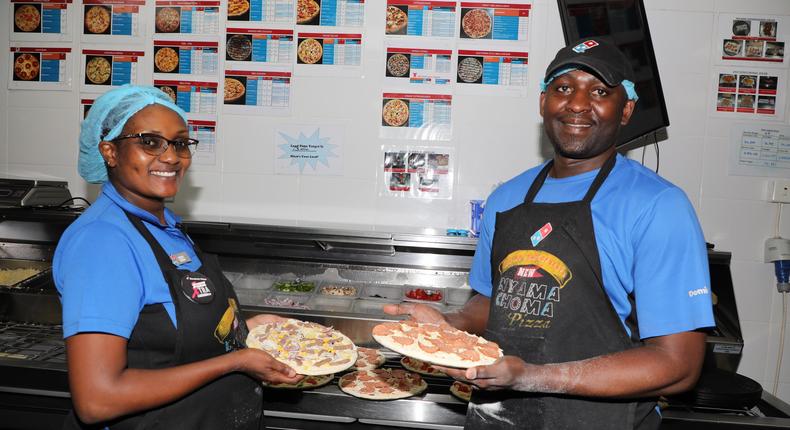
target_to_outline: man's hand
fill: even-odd
[[[286,319],[277,315],[269,314],[259,314],[254,316],[247,319],[246,321],[249,331],[261,324],[283,321]]]
[[[386,313],[390,315],[407,315],[417,322],[432,323],[447,323],[444,315],[438,310],[428,305],[413,303],[402,303],[398,304],[392,304],[384,305],[383,310]]]
[[[473,384],[482,389],[493,390],[509,389],[513,390],[535,392],[562,392],[556,387],[548,387],[544,380],[545,372],[542,366],[530,364],[515,356],[504,356],[491,365],[473,367],[468,369],[447,368],[442,366],[432,365],[436,369],[456,379]]]

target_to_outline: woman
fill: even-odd
[[[163,93],[153,87],[124,86],[98,97],[81,127],[79,166],[80,175],[91,183],[104,183],[98,200],[66,230],[58,245],[53,262],[54,279],[63,302],[63,322],[71,391],[76,414],[80,421],[113,429],[152,428],[258,429],[261,424],[262,396],[259,380],[294,383],[301,378],[294,371],[262,351],[242,348],[248,325],[239,318],[236,296],[213,256],[204,255],[179,228],[177,217],[163,205],[166,198],[176,195],[198,141],[189,138],[185,113]],[[253,326],[279,317],[260,314],[246,322]],[[82,425],[72,415],[66,427],[76,428]]]

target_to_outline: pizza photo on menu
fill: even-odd
[[[19,32],[40,32],[41,20],[41,4],[26,4],[14,3],[14,31]]]
[[[232,77],[226,77],[224,80],[224,104],[236,104],[243,105],[245,104],[246,84],[246,77],[240,76],[236,76]]]
[[[14,53],[14,61],[13,70],[14,68],[13,80],[18,81],[38,81],[40,72],[40,58],[38,53]]]
[[[156,9],[155,24],[156,33],[178,33],[180,30],[180,21],[181,13],[179,8],[173,7],[159,7]]]
[[[84,20],[84,24],[85,34],[111,34],[111,9],[107,6],[101,6],[97,5],[95,6],[85,7]]]
[[[112,65],[112,56],[88,56],[86,56],[85,77],[85,84],[92,85],[111,85]]]
[[[248,347],[260,349],[268,353],[277,360],[292,367],[298,374],[313,376],[333,374],[347,369],[353,366],[358,358],[357,349],[353,342],[341,332],[319,324],[291,319],[261,324],[250,331],[246,341]]]
[[[249,61],[252,51],[252,35],[240,34],[227,35],[226,48],[226,59],[236,61]]]
[[[408,14],[408,10],[406,5],[400,6],[388,5],[386,13],[386,25],[385,30],[386,34],[407,34]]]
[[[379,349],[360,347],[357,348],[358,356],[357,360],[352,368],[354,370],[369,370],[377,368],[381,366],[385,363],[386,359],[384,355]]]
[[[311,376],[307,376],[295,384],[279,383],[273,384],[265,383],[264,385],[270,388],[298,390],[307,390],[320,387],[325,385],[332,381],[335,375],[330,373],[329,375]]]
[[[227,15],[229,20],[238,20],[245,21],[249,19],[249,13],[250,5],[249,0],[228,0],[228,4]]]
[[[323,55],[323,46],[321,42],[312,38],[307,38],[305,39],[299,39],[299,42],[297,50],[297,63],[302,64],[321,64]]]
[[[320,0],[297,0],[297,10],[296,23],[302,25],[317,25],[321,8],[320,4]]]
[[[458,56],[458,66],[457,70],[458,82],[467,83],[482,83],[483,68],[482,57],[472,57]]]
[[[408,124],[409,114],[409,106],[407,101],[400,99],[384,99],[382,111],[382,125],[393,127],[401,127]]]
[[[407,398],[422,393],[427,387],[427,383],[417,374],[401,369],[380,368],[371,370],[360,370],[343,375],[339,380],[338,385],[342,391],[353,396],[371,400],[387,400]]]
[[[155,87],[170,97],[170,99],[174,102],[172,103],[177,103],[177,94],[176,87],[164,85],[156,85]]]
[[[487,38],[491,38],[492,22],[493,22],[491,12],[487,9],[476,8],[478,9],[462,9],[461,32],[460,36],[463,38],[471,38],[476,39]]]
[[[177,48],[167,47],[156,47],[155,49],[154,60],[155,72],[162,73],[179,73],[179,54]]]
[[[410,67],[410,54],[395,53],[388,55],[386,66],[386,76],[395,77],[409,77]]]
[[[497,344],[478,336],[457,329],[445,323],[421,323],[410,320],[386,322],[374,327],[372,333],[375,340],[385,347],[403,355],[435,365],[457,368],[466,368],[491,364],[503,356],[502,351]]]

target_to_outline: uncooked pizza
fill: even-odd
[[[391,34],[401,32],[406,26],[408,22],[408,15],[401,9],[397,7],[391,5],[387,7],[386,22],[386,33]]]
[[[298,47],[297,54],[300,61],[307,64],[314,64],[321,60],[323,53],[323,45],[317,40],[312,38],[308,38],[301,41]]]
[[[490,33],[492,26],[492,20],[489,12],[485,9],[473,9],[465,14],[462,20],[462,30],[469,38],[481,38],[485,37]]]
[[[327,375],[345,370],[353,366],[357,359],[356,347],[350,339],[338,331],[319,324],[291,319],[262,324],[254,328],[247,337],[247,347],[263,350],[279,361],[292,367],[297,373],[305,375]]]
[[[371,370],[380,367],[386,360],[386,358],[380,350],[371,348],[357,347],[358,357],[352,369],[357,370]]]
[[[237,61],[243,61],[248,60],[252,51],[252,42],[250,36],[236,34],[227,39],[226,47],[227,56],[231,59]]]
[[[14,16],[14,23],[19,30],[23,32],[33,32],[39,27],[41,20],[40,12],[35,6],[26,4],[27,5],[22,5],[16,9]]]
[[[387,68],[391,75],[397,77],[401,77],[405,76],[409,73],[410,69],[410,61],[408,57],[403,54],[398,53],[389,57],[387,61]]]
[[[176,93],[171,87],[167,86],[160,86],[162,87],[158,87],[162,92],[169,96],[174,103],[178,102],[177,101],[177,95]]]
[[[178,68],[179,62],[179,55],[175,48],[165,47],[158,50],[155,55],[154,62],[156,67],[160,72],[169,73],[174,71]]]
[[[228,0],[228,17],[240,16],[246,13],[249,9],[250,5],[248,0]]]
[[[341,390],[353,396],[373,400],[385,400],[405,398],[422,393],[427,387],[427,383],[417,374],[398,369],[381,368],[383,369],[363,370],[348,373],[340,378],[338,384]]]
[[[167,33],[177,32],[180,27],[180,10],[173,7],[165,7],[157,10],[156,14],[155,25],[158,32]]]
[[[403,355],[421,360],[436,365],[458,368],[466,368],[483,365],[489,365],[493,363],[503,355],[498,345],[481,337],[459,330],[445,323],[420,323],[410,320],[381,323],[373,328],[373,336],[375,340],[384,346]]]
[[[228,102],[237,100],[245,95],[246,89],[243,83],[237,79],[231,78],[226,77],[224,83],[224,101]]]
[[[320,10],[320,5],[314,0],[298,0],[297,5],[297,24],[303,24],[309,22],[315,18],[319,14]]]
[[[332,381],[334,374],[328,374],[330,375],[311,376],[307,376],[295,384],[280,383],[276,384],[264,384],[270,388],[285,389],[305,390],[320,387]]]
[[[103,6],[91,6],[85,14],[85,28],[89,33],[98,34],[105,33],[109,28],[111,21],[110,10]]]
[[[468,83],[473,83],[479,80],[483,72],[483,66],[479,59],[472,57],[466,57],[459,62],[458,69],[458,76],[461,81]]]
[[[436,369],[428,363],[421,360],[416,359],[408,357],[403,357],[400,361],[403,366],[408,370],[424,375],[429,376],[439,376],[437,377],[448,376]]]
[[[28,81],[37,79],[40,69],[40,63],[38,57],[34,54],[24,53],[18,56],[14,62],[14,75],[20,80]]]
[[[93,57],[86,63],[86,76],[91,83],[99,85],[104,84],[110,79],[112,67],[110,62],[103,57]]]
[[[454,381],[450,387],[450,391],[453,395],[466,402],[468,402],[471,400],[472,390],[472,386],[459,381]]]
[[[409,107],[406,101],[399,99],[393,99],[388,101],[384,104],[382,116],[385,123],[390,126],[399,127],[407,123],[409,116]]]

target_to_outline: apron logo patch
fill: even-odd
[[[183,294],[192,302],[202,304],[211,302],[214,297],[214,293],[216,290],[211,281],[203,274],[196,272],[190,272],[182,276],[181,281],[181,289]]]
[[[537,246],[540,242],[546,238],[553,230],[551,223],[547,223],[533,234],[530,239],[533,247]]]

